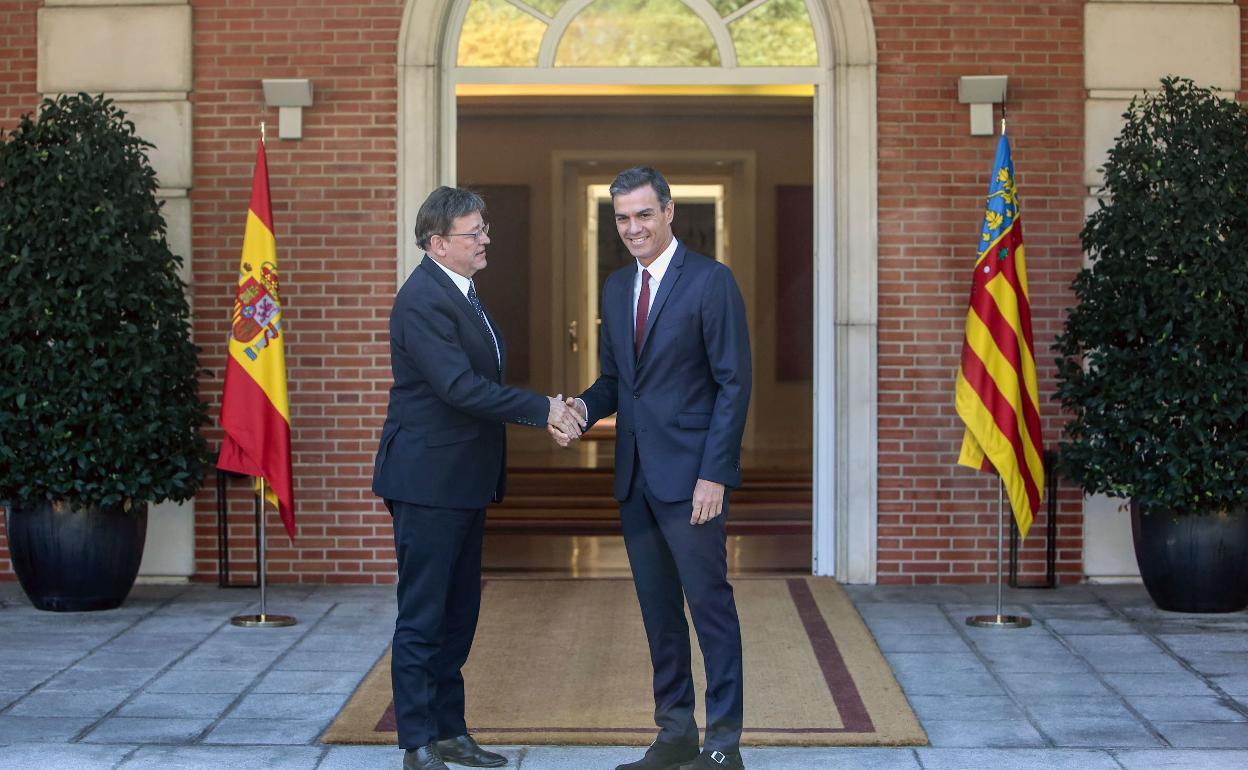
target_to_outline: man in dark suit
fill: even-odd
[[[404,770],[447,770],[444,761],[485,768],[505,765],[506,757],[482,749],[468,733],[465,721],[462,668],[468,656],[479,614],[481,553],[486,504],[502,500],[505,483],[505,422],[558,429],[562,434],[579,434],[582,422],[562,400],[502,384],[507,352],[501,334],[477,296],[471,277],[486,265],[486,246],[490,243],[482,198],[464,189],[440,187],[424,202],[417,215],[416,238],[426,256],[397,293],[390,318],[391,362],[394,380],[375,464],[372,491],[383,498],[393,517],[398,568],[398,615],[393,641],[392,680],[399,745],[405,749]]]
[[[641,760],[619,766],[616,770],[741,769],[742,689],[741,635],[732,588],[727,579],[725,522],[729,505],[725,490],[740,485],[740,450],[751,388],[751,358],[743,298],[728,267],[689,250],[672,236],[674,208],[667,182],[654,168],[638,167],[621,172],[610,187],[618,233],[637,263],[610,274],[603,289],[599,379],[573,403],[590,424],[616,412],[615,493],[620,503],[622,527],[652,657],[658,737]],[[705,661],[707,729],[701,753],[694,711],[695,699],[689,635],[683,607],[686,597]],[[551,432],[561,444],[572,438],[552,426]]]

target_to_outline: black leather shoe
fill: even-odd
[[[503,755],[488,751],[482,748],[468,733],[459,737],[437,741],[434,745],[438,753],[444,761],[474,767],[499,767],[507,764],[507,758]]]
[[[406,749],[403,764],[403,770],[449,770],[436,751],[433,743],[416,749]]]
[[[649,748],[643,758],[637,761],[617,766],[616,770],[678,770],[686,763],[698,757],[698,744],[676,744],[656,741]]]
[[[693,762],[682,766],[680,770],[744,770],[743,762],[739,753],[726,754],[716,750],[702,752]]]

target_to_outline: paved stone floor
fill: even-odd
[[[1007,631],[968,628],[963,619],[994,609],[991,587],[852,587],[849,592],[877,639],[932,741],[923,748],[746,749],[745,761],[750,770],[1123,770],[1248,768],[1248,615],[1180,615],[1157,611],[1139,586],[1086,586],[1007,592],[1006,611],[1033,617],[1033,628]],[[388,644],[394,613],[391,587],[277,587],[269,592],[268,610],[297,615],[300,624],[288,629],[252,630],[229,626],[231,615],[256,611],[256,591],[198,586],[138,586],[121,610],[83,614],[50,614],[30,608],[15,583],[0,584],[0,768],[72,770],[102,768],[178,770],[194,768],[325,770],[400,767],[401,755],[394,747],[343,747],[318,744],[319,735]],[[637,748],[504,747],[519,770],[608,770],[639,755]]]

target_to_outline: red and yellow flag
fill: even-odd
[[[220,419],[225,434],[216,467],[253,476],[258,490],[262,479],[267,480],[266,499],[277,508],[291,540],[295,535],[288,396],[282,338],[282,312],[279,289],[276,250],[265,148],[261,140],[255,164],[235,301],[233,306],[225,380]]]
[[[986,471],[996,471],[1004,485],[1021,535],[1025,537],[1040,505],[1044,483],[1043,454],[1031,319],[1019,205],[1009,143],[1003,131],[998,145],[975,267],[956,387],[956,409],[966,428],[958,464]]]

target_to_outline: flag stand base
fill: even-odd
[[[1026,628],[1031,625],[1031,621],[1027,616],[1009,615],[978,615],[969,617],[965,620],[968,626],[987,628]]]
[[[997,539],[997,577],[996,614],[971,616],[966,619],[967,626],[983,628],[1006,629],[1026,628],[1031,626],[1031,621],[1027,616],[1013,615],[1003,615],[1002,610],[1002,594],[1003,588],[1002,571],[1004,530],[1007,521],[1003,493],[1003,486],[999,478],[998,491],[998,497],[999,517]]]
[[[230,618],[231,625],[245,627],[255,627],[264,628],[293,626],[298,621],[292,616],[286,615],[262,614],[254,615],[240,615]]]
[[[252,628],[269,628],[293,626],[297,622],[294,616],[267,613],[267,605],[266,556],[264,522],[264,508],[266,481],[260,476],[255,505],[257,546],[257,564],[260,606],[259,614],[238,615],[231,618],[231,625]]]

